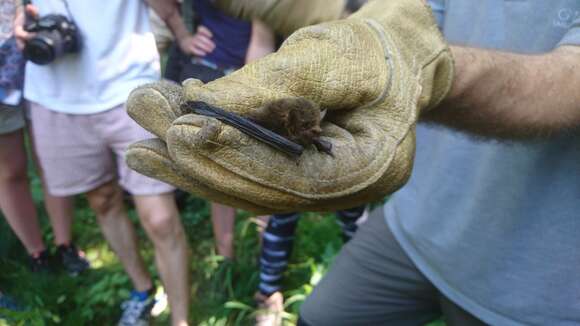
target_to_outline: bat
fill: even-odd
[[[228,112],[220,108],[213,106],[201,101],[189,101],[182,105],[183,112],[187,112],[205,116],[212,117],[239,130],[244,133],[268,145],[293,157],[300,157],[304,150],[304,147],[287,139],[276,133],[263,127],[249,119],[243,117],[234,113]]]
[[[222,122],[234,127],[248,135],[293,157],[299,157],[303,152],[305,146],[313,145],[319,150],[332,156],[332,144],[320,138],[322,130],[320,126],[322,115],[319,107],[309,100],[302,98],[293,97],[272,101],[248,114],[247,118],[200,101],[191,101],[184,104],[183,111],[216,118]]]

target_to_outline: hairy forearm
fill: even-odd
[[[580,127],[580,64],[580,51],[574,47],[562,47],[544,55],[524,55],[460,47],[451,47],[456,63],[455,80],[450,94],[441,104],[423,115],[424,120],[443,124],[465,131],[488,137],[514,139],[545,137],[555,133],[576,129]]]

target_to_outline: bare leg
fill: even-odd
[[[189,256],[186,238],[172,192],[167,194],[146,196],[134,196],[139,217],[145,230],[154,244],[156,263],[168,296],[168,300],[171,308],[172,325],[187,325],[190,290],[188,269],[189,265]]]
[[[0,207],[12,229],[23,244],[29,254],[35,255],[44,250],[45,246],[42,239],[40,228],[38,223],[37,214],[32,198],[29,187],[27,172],[27,160],[22,129],[11,133],[0,135]]]
[[[218,254],[226,258],[233,259],[235,258],[234,249],[234,236],[235,214],[235,209],[227,206],[215,203],[211,203],[211,212],[214,235]]]
[[[72,197],[59,197],[51,195],[46,187],[44,180],[44,174],[36,154],[36,150],[32,130],[32,126],[29,126],[29,133],[32,146],[32,154],[36,167],[37,172],[42,180],[44,199],[45,207],[49,217],[55,238],[54,241],[56,245],[70,245],[72,235],[71,228],[74,214],[73,199]]]
[[[71,242],[72,230],[71,232],[72,221],[74,214],[73,201],[73,197],[59,197],[50,195],[44,187],[44,195],[45,207],[49,216],[55,238],[54,241],[57,246],[62,245],[69,245]]]
[[[87,193],[88,200],[91,207],[96,213],[97,219],[104,236],[112,248],[119,258],[126,271],[133,283],[136,290],[141,291],[149,290],[152,286],[152,281],[139,253],[134,227],[128,217],[123,204],[122,192],[116,181],[112,181],[101,186]]]

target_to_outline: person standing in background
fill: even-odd
[[[284,309],[284,298],[282,292],[282,282],[293,249],[296,230],[301,214],[295,212],[284,214],[274,214],[269,217],[267,226],[262,236],[262,246],[259,259],[260,269],[258,289],[254,297],[260,311],[256,317],[256,326],[281,326]],[[347,243],[355,234],[360,224],[366,221],[366,206],[362,205],[350,209],[340,210],[335,213],[337,223],[341,228],[343,243]]]
[[[45,65],[27,64],[24,97],[31,102],[30,113],[34,140],[40,164],[45,172],[46,185],[51,194],[62,197],[85,193],[105,237],[121,261],[134,286],[131,296],[122,306],[123,312],[119,325],[142,325],[147,323],[154,303],[154,284],[139,253],[135,231],[123,204],[122,187],[132,194],[138,215],[147,234],[154,244],[156,264],[168,296],[173,325],[187,325],[190,291],[188,279],[188,251],[186,239],[173,196],[173,187],[141,175],[129,169],[124,161],[125,149],[132,142],[152,136],[127,116],[124,105],[130,91],[142,84],[160,80],[159,57],[149,23],[146,3],[150,5],[170,27],[176,38],[186,44],[190,38],[176,9],[162,0],[117,0],[104,3],[75,0],[37,0],[26,8],[28,15],[38,18],[50,14],[61,14],[78,27],[82,45],[77,53],[67,53]],[[16,18],[15,33],[22,49],[35,35],[24,30],[24,13]]]
[[[181,82],[189,78],[196,78],[206,83],[226,75],[238,69],[247,63],[271,53],[275,50],[275,37],[270,29],[258,21],[248,22],[233,18],[216,9],[209,0],[191,0],[185,2],[184,6],[191,6],[195,15],[195,26],[190,27],[197,32],[191,37],[191,43],[186,39],[177,42],[171,47],[164,77],[177,82]],[[234,232],[235,208],[211,202],[211,213],[217,253],[230,261],[235,258],[234,245]]]
[[[24,139],[25,118],[22,91],[24,72],[24,59],[17,45],[13,33],[13,27],[14,17],[21,2],[14,0],[5,0],[0,3],[0,186],[0,209],[11,227],[30,255],[30,263],[32,271],[48,271],[52,269],[49,263],[49,251],[43,241],[37,214],[29,187],[27,172],[28,159]],[[89,263],[71,241],[71,227],[73,215],[72,198],[66,197],[59,198],[53,196],[44,189],[44,201],[53,229],[58,259],[65,271],[72,275],[76,275],[89,268]]]

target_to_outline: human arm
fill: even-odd
[[[200,56],[204,56],[213,51],[215,45],[211,39],[213,34],[206,28],[202,26],[199,27],[195,34],[190,33],[181,16],[179,9],[179,3],[174,0],[145,0],[146,2],[166,24],[173,34],[177,43],[182,51],[186,54]]]
[[[26,41],[33,37],[34,33],[27,32],[24,28],[26,17],[27,14],[33,17],[38,17],[38,8],[32,4],[28,4],[26,7],[18,5],[15,9],[16,11],[14,21],[13,23],[14,35],[16,39],[17,45],[20,50],[24,49]]]
[[[245,62],[248,63],[265,56],[275,51],[275,36],[273,32],[265,24],[255,19],[252,23],[252,32],[249,46],[246,54],[246,58]]]
[[[527,55],[453,46],[452,51],[455,61],[455,76],[452,91],[443,103],[436,109],[423,114],[423,120],[439,123],[474,134],[490,137],[513,139],[541,137],[565,130],[573,129],[579,126],[580,104],[580,93],[576,91],[580,85],[580,74],[575,72],[580,64],[580,51],[572,46],[563,47],[542,55]],[[242,16],[250,14],[266,16],[259,11],[260,7],[253,1],[218,0],[217,3]],[[298,10],[275,10],[270,15],[285,15],[296,26],[303,26],[306,22]],[[354,11],[366,1],[362,0],[346,1],[347,9]],[[439,2],[431,1],[431,5],[435,4],[435,13],[441,25],[442,14]],[[316,11],[316,0],[310,4],[313,16],[317,16]],[[261,0],[266,4],[274,1]]]
[[[259,19],[263,21],[277,33],[287,36],[299,28],[323,22],[344,18],[360,9],[368,0],[212,0],[216,6],[234,17],[242,18],[248,20]]]
[[[216,6],[232,16],[248,20],[260,19],[273,29],[277,33],[286,36],[290,35],[294,31],[301,27],[338,19],[342,17],[347,9],[347,1],[341,0],[212,0]]]
[[[580,127],[580,52],[580,48],[573,46],[563,46],[545,54],[537,55],[526,55],[455,46],[451,48],[455,61],[455,76],[452,88],[445,100],[437,107],[422,115],[422,120],[439,123],[464,131],[487,137],[507,139],[516,139],[545,137],[552,134]]]
[[[179,42],[184,39],[192,36],[185,24],[183,20],[179,11],[179,3],[175,0],[144,0],[156,13],[166,24],[173,34],[176,40]]]

